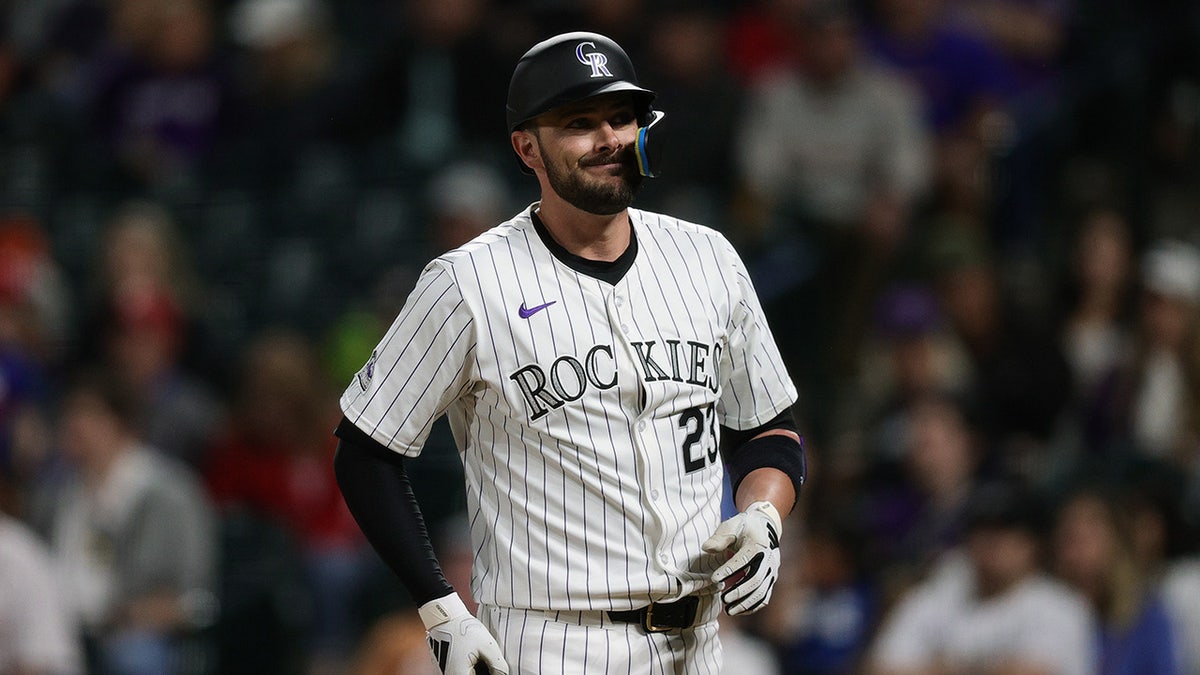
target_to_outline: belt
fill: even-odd
[[[679,629],[689,628],[695,625],[699,601],[699,597],[692,595],[673,602],[655,603],[633,610],[611,610],[606,613],[612,621],[639,624],[649,633],[656,633]]]

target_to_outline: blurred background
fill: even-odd
[[[518,58],[534,42],[566,29],[603,32],[623,44],[673,125],[664,178],[647,183],[636,205],[715,227],[732,240],[744,256],[801,396],[796,410],[807,447],[811,482],[787,528],[784,576],[767,611],[723,627],[729,673],[892,672],[900,601],[983,547],[979,529],[1014,527],[1034,545],[1027,572],[1078,600],[1095,632],[1078,657],[1097,673],[1200,673],[1200,239],[1200,5],[1186,0],[755,0],[695,2],[624,0],[0,0],[0,673],[434,673],[410,599],[364,543],[343,505],[330,470],[338,396],[396,313],[425,261],[513,215],[536,198],[536,183],[515,170],[503,118],[507,81]],[[442,424],[410,470],[448,576],[463,595],[469,594],[460,462]],[[997,481],[1036,496],[1033,516],[979,518],[975,496]]]

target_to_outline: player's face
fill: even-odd
[[[637,124],[633,103],[630,95],[617,93],[595,97],[554,110],[538,119],[534,132],[550,187],[567,202],[584,211],[600,215],[612,215],[629,207],[642,181],[634,155]]]

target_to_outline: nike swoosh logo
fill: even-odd
[[[517,311],[521,319],[528,319],[536,313],[556,303],[558,301],[551,301],[528,309],[523,302]]]

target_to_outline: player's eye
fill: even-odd
[[[574,118],[568,121],[565,125],[566,128],[571,129],[589,129],[593,124],[589,118],[581,117],[579,118]]]
[[[614,115],[610,122],[613,127],[623,127],[635,122],[636,118],[632,111],[623,111],[615,115]]]

